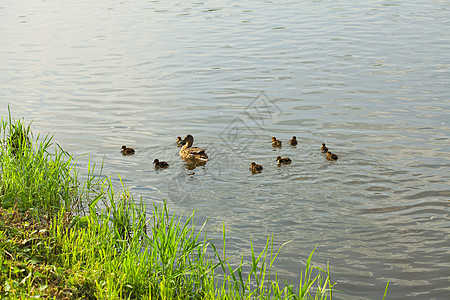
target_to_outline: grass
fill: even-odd
[[[329,271],[312,266],[312,251],[300,276],[298,288],[279,280],[272,266],[282,247],[274,250],[273,239],[269,237],[265,246],[259,253],[251,244],[251,261],[244,261],[244,255],[235,266],[226,255],[226,236],[224,227],[221,251],[208,239],[204,228],[206,224],[196,224],[194,212],[188,216],[170,214],[165,202],[160,206],[153,204],[148,215],[146,207],[142,201],[135,201],[126,188],[116,193],[112,187],[111,180],[96,170],[95,165],[89,164],[87,179],[81,184],[78,180],[76,162],[69,154],[53,143],[50,136],[32,138],[30,125],[25,126],[23,121],[15,121],[9,116],[8,120],[2,120],[3,143],[0,159],[1,174],[0,189],[0,298],[13,299],[43,298],[62,299],[331,299],[333,286]]]
[[[40,135],[36,139],[37,147],[32,147],[30,125],[26,126],[21,122],[14,122],[10,119],[8,123],[2,120],[3,144],[1,155],[1,169],[0,198],[2,207],[9,208],[14,206],[21,211],[30,210],[38,210],[40,217],[50,217],[62,207],[68,207],[75,204],[77,183],[74,165],[70,156],[61,149],[57,149],[52,155],[49,151],[52,145],[51,137],[47,136],[39,143]]]

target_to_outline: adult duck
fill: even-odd
[[[193,136],[189,134],[179,143],[183,145],[179,152],[179,156],[183,159],[189,161],[207,161],[208,159],[208,155],[204,152],[208,149],[203,149],[196,147],[192,147],[194,140]]]
[[[122,156],[123,155],[131,155],[135,153],[135,150],[133,148],[129,148],[124,145],[123,145],[121,149]]]

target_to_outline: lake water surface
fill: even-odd
[[[14,116],[33,122],[32,131],[55,134],[54,140],[76,156],[89,153],[92,161],[105,166],[104,173],[118,182],[118,173],[137,200],[141,195],[148,204],[167,198],[171,211],[177,213],[197,211],[199,222],[209,219],[208,236],[220,241],[222,224],[227,228],[229,254],[248,252],[250,238],[259,250],[272,233],[277,246],[291,240],[283,249],[276,264],[280,277],[296,282],[310,252],[317,246],[313,261],[323,269],[330,261],[331,275],[341,293],[332,294],[337,299],[380,299],[389,280],[388,299],[450,299],[450,161],[449,157],[450,103],[450,1],[387,0],[351,1],[103,1],[19,1],[5,0],[0,3],[0,114],[6,117],[8,103]],[[211,161],[190,171],[178,156],[175,138],[190,133],[195,137],[195,145],[207,148]],[[323,142],[341,158],[330,163],[318,149]],[[151,163],[156,158],[170,162],[170,169],[157,172]],[[248,169],[251,160],[264,165],[264,172],[253,176]],[[124,157],[119,154],[122,144],[136,148],[135,156]],[[292,165],[277,167],[276,155],[289,156],[293,161]],[[273,135],[286,145],[274,152],[270,142]],[[293,134],[300,143],[295,149],[286,144]],[[87,157],[79,159],[81,168],[86,165]]]

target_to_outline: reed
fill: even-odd
[[[187,216],[170,214],[166,202],[159,206],[154,203],[149,212],[142,200],[136,201],[124,186],[120,192],[115,193],[110,179],[98,173],[94,165],[89,164],[87,178],[83,183],[79,183],[75,160],[58,146],[53,144],[50,136],[32,138],[30,127],[10,118],[5,122],[2,118],[3,144],[0,159],[1,172],[0,192],[0,298],[21,299],[33,297],[51,297],[57,299],[76,299],[80,298],[97,299],[332,299],[332,285],[328,270],[322,270],[312,265],[312,252],[307,261],[305,270],[301,272],[299,289],[279,280],[272,266],[282,247],[274,249],[273,240],[270,236],[261,252],[256,251],[250,242],[251,261],[244,261],[244,255],[237,264],[232,264],[226,254],[226,237],[224,228],[220,254],[217,248],[206,236],[205,224],[196,224],[195,213]]]

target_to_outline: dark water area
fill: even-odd
[[[9,103],[14,116],[33,122],[32,131],[55,134],[55,139],[65,150],[78,156],[88,153],[92,162],[104,165],[104,172],[119,185],[119,174],[136,199],[143,198],[149,206],[167,199],[171,212],[190,214],[194,209],[200,222],[208,219],[208,236],[219,242],[223,224],[227,230],[229,254],[248,252],[250,239],[261,250],[268,236],[273,234],[276,246],[292,241],[283,248],[275,266],[281,278],[296,282],[310,252],[317,246],[313,262],[323,269],[329,260],[332,278],[341,292],[332,295],[337,299],[380,299],[389,280],[388,299],[449,299],[450,253],[450,161],[449,157],[450,89],[450,1],[282,1],[215,1],[193,2],[161,1],[69,1],[63,5],[57,1],[7,1],[0,2],[0,114],[7,117]],[[189,170],[179,157],[175,139],[189,133],[195,137],[194,145],[206,148],[211,160],[204,166]],[[319,150],[323,142],[340,158],[330,163]],[[155,170],[152,163],[155,157],[172,165],[167,170]],[[263,173],[252,175],[248,169],[252,160],[264,166]],[[122,144],[135,148],[136,155],[124,157],[119,153]],[[278,155],[291,157],[293,164],[278,166],[275,159]],[[284,141],[281,150],[271,147],[272,135]],[[294,134],[300,140],[296,148],[287,144]],[[79,158],[80,174],[87,163],[87,155]]]

